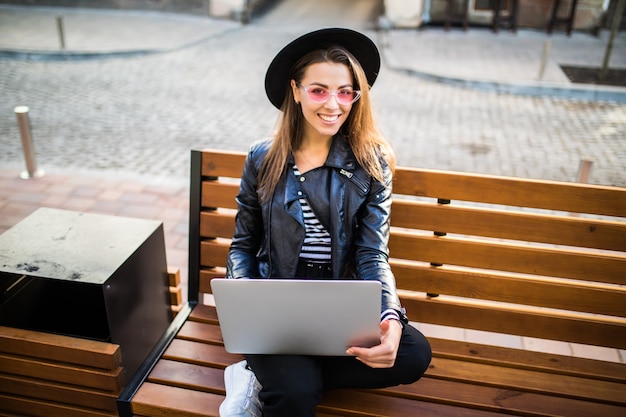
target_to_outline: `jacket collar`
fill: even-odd
[[[350,171],[354,170],[356,167],[356,158],[346,140],[341,134],[337,134],[333,139],[327,160],[326,161],[326,165],[334,168],[343,169]]]
[[[335,168],[351,171],[355,169],[357,165],[356,158],[350,146],[341,133],[337,133],[333,138],[327,159],[324,165]],[[288,158],[288,164],[293,165],[295,161],[292,153]]]

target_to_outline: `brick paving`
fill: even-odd
[[[288,22],[289,9],[281,8],[244,26],[223,20],[152,13],[46,9],[0,8],[0,213],[0,234],[41,206],[161,220],[165,225],[168,265],[180,267],[186,283],[189,150],[207,147],[244,151],[252,141],[271,134],[278,114],[265,97],[263,89],[264,70],[276,51],[287,41],[313,27],[336,24],[330,17],[312,15],[310,10],[300,13],[304,20]],[[594,160],[590,183],[626,187],[626,104],[618,101],[580,99],[580,89],[563,78],[558,63],[593,64],[606,34],[597,39],[582,33],[551,36],[553,55],[542,81],[536,79],[545,34],[521,30],[516,35],[473,28],[466,33],[456,30],[447,33],[439,28],[378,32],[355,21],[351,23],[378,41],[383,51],[384,65],[373,92],[380,128],[391,141],[402,165],[574,182],[581,158]],[[13,109],[20,105],[28,105],[38,164],[46,173],[41,179],[23,180],[18,177],[24,166],[20,137]],[[67,15],[68,50],[55,52],[51,38],[33,30],[39,19],[51,20],[60,11]],[[624,352],[558,344],[554,349],[572,354],[626,361]],[[503,343],[535,350],[538,342],[524,338],[506,339]],[[615,65],[626,66],[623,33],[616,44]],[[479,340],[486,336],[461,330],[466,340]],[[625,89],[592,88],[620,95]],[[549,88],[559,88],[560,98],[548,94]],[[95,25],[107,26],[106,37],[103,30],[88,30]],[[105,54],[87,59],[84,52]],[[138,52],[127,56],[107,54],[121,52]],[[433,336],[442,329],[428,329]],[[454,337],[456,330],[442,330]]]

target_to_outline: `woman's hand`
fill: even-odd
[[[373,368],[390,368],[394,365],[402,333],[402,325],[400,321],[396,320],[386,320],[380,323],[381,333],[381,343],[371,348],[351,347],[345,352],[349,355],[355,356],[356,359]]]

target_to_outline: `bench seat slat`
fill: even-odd
[[[318,406],[318,410],[339,413],[345,410],[345,415],[354,416],[368,416],[405,417],[409,416],[432,417],[436,416],[457,417],[495,417],[501,414],[485,410],[472,408],[460,407],[443,403],[436,403],[386,395],[379,395],[376,391],[358,390],[334,390],[324,394],[323,402]]]
[[[218,319],[216,307],[212,306],[203,304],[197,304],[193,310],[190,315],[189,320],[204,323],[215,324],[219,324]]]
[[[579,284],[569,281],[565,283],[557,279],[499,274],[493,274],[465,268],[434,267],[429,265],[412,263],[392,258],[390,261],[396,280],[398,288],[433,294],[441,294],[542,307],[567,310],[574,308],[578,311],[583,312],[621,317],[626,317],[626,287],[589,283]],[[572,306],[572,300],[576,300],[576,304]]]
[[[162,357],[166,359],[208,366],[218,367],[237,362],[243,359],[242,355],[231,354],[225,351],[223,346],[219,346],[178,339],[174,339],[164,353]]]
[[[623,364],[612,362],[539,352],[489,345],[434,338],[428,338],[435,357],[504,366],[521,369],[526,369],[561,375],[566,375],[625,384],[626,380],[626,375]]]
[[[73,365],[67,365],[57,362],[50,362],[22,357],[0,354],[0,368],[3,372],[28,377],[36,378],[94,388],[111,391],[117,393],[122,389],[124,377],[123,368],[120,367],[113,371],[105,371],[96,369],[80,368]]]
[[[0,326],[0,352],[47,359],[110,370],[121,366],[122,359],[119,345],[67,336],[49,333],[33,331],[10,327]]]
[[[224,372],[222,368],[218,368],[162,359],[159,361],[149,376],[149,381],[156,383],[209,392],[220,395],[225,395],[224,376]]]
[[[553,313],[549,314],[545,311],[526,308],[516,308],[512,306],[501,306],[458,299],[429,298],[400,291],[402,305],[407,309],[407,314],[410,320],[421,322],[493,332],[563,341],[622,349],[626,349],[626,321],[622,319],[596,318],[590,318],[584,319],[573,315]]]
[[[12,375],[0,374],[0,383],[1,391],[5,393],[27,397],[31,397],[79,406],[83,406],[93,408],[110,411],[117,411],[117,406],[116,401],[118,393],[94,390],[74,385],[63,384]]]
[[[191,320],[188,320],[182,327],[177,335],[177,338],[204,343],[217,344],[217,345],[222,344],[223,346],[223,341],[221,331],[218,325],[207,324]]]
[[[218,409],[224,397],[215,394],[148,382],[144,382],[135,395],[131,402],[134,415],[141,416],[153,416],[163,417],[167,416],[186,417],[219,417]]]
[[[487,410],[497,412],[503,412],[507,414],[529,416],[546,416],[546,410],[552,410],[552,416],[585,417],[599,415],[606,417],[623,417],[623,407],[554,396],[472,384],[436,379],[427,375],[415,384],[392,387],[381,390],[388,395],[403,396],[420,400]]]
[[[397,169],[394,179],[394,192],[400,194],[456,200],[553,210],[569,212],[575,208],[577,212],[622,217],[626,211],[626,189],[613,187],[560,182],[485,175],[477,174],[409,168]]]
[[[37,399],[27,397],[11,396],[0,393],[0,401],[3,411],[19,413],[28,412],[29,417],[113,417],[118,416],[117,412],[110,412],[90,408],[73,406],[56,402]]]
[[[532,392],[542,394],[547,393],[563,397],[624,406],[626,401],[622,384],[612,382],[593,380],[582,378],[506,367],[440,358],[434,357],[427,373],[429,377],[455,381],[470,381],[475,384],[490,386],[526,392]]]
[[[617,284],[626,284],[626,255],[608,255],[591,252],[572,252],[562,249],[542,247],[515,245],[508,243],[479,241],[474,239],[413,235],[407,232],[395,231],[390,236],[389,248],[391,257],[411,260],[512,272]]]
[[[435,204],[423,202],[395,200],[392,207],[391,225],[398,227],[504,239],[593,248],[618,251],[626,251],[626,224],[621,222],[544,214],[528,213],[471,207]]]

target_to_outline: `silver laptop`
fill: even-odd
[[[258,354],[294,354],[344,356],[349,346],[371,347],[380,343],[380,319],[381,283],[376,281],[257,279],[212,279],[211,284],[225,347],[229,353]]]

